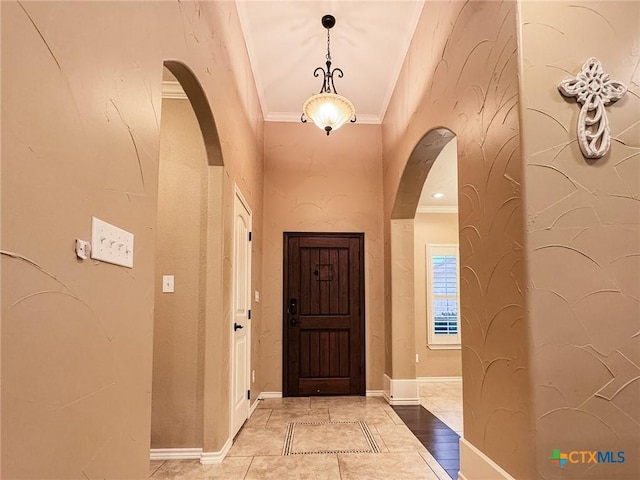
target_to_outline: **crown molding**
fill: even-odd
[[[162,81],[162,98],[171,99],[189,99],[178,81]]]
[[[301,123],[301,116],[302,112],[298,114],[283,112],[273,112],[265,115],[265,121],[270,122],[278,122]],[[382,122],[380,117],[376,115],[368,114],[356,115],[357,120],[355,124],[381,124]]]
[[[189,99],[182,88],[179,82],[175,81],[162,81],[162,98],[169,99]],[[276,122],[301,123],[301,115],[284,112],[275,112],[273,113],[269,113],[265,116],[264,120],[268,122]],[[382,120],[379,116],[370,114],[357,115],[357,124],[381,124]]]
[[[438,213],[445,214],[458,213],[458,206],[441,206],[423,205],[419,205],[415,213]]]

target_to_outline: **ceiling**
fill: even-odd
[[[445,145],[435,161],[427,176],[418,205],[418,212],[457,212],[458,200],[457,140],[455,137]],[[442,197],[438,199],[431,197],[435,193],[443,193]]]
[[[336,18],[336,24],[331,30],[331,53],[333,66],[343,70],[344,78],[334,78],[338,93],[350,99],[355,106],[358,123],[381,123],[385,113],[425,0],[305,0],[289,1],[267,0],[238,0],[236,3],[265,121],[300,121],[302,105],[309,96],[320,91],[323,79],[312,76],[316,67],[324,67],[327,44],[327,32],[321,23],[322,16],[329,13]]]

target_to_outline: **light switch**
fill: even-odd
[[[260,295],[259,291],[255,290],[254,294],[255,302],[258,303],[260,302]]]
[[[95,217],[92,218],[91,258],[97,260],[131,268],[133,267],[133,255],[134,235],[131,233],[114,226]]]
[[[162,292],[165,293],[174,293],[174,276],[172,275],[165,275],[163,276],[162,285]]]

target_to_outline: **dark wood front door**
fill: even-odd
[[[364,233],[284,233],[283,356],[283,395],[288,396],[365,394],[364,301]]]

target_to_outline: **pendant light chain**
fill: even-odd
[[[331,29],[327,28],[327,44],[326,65],[327,69],[324,75],[324,83],[322,88],[321,93],[337,93],[333,84],[333,73],[331,69],[332,62],[331,58],[330,47],[330,30]]]

